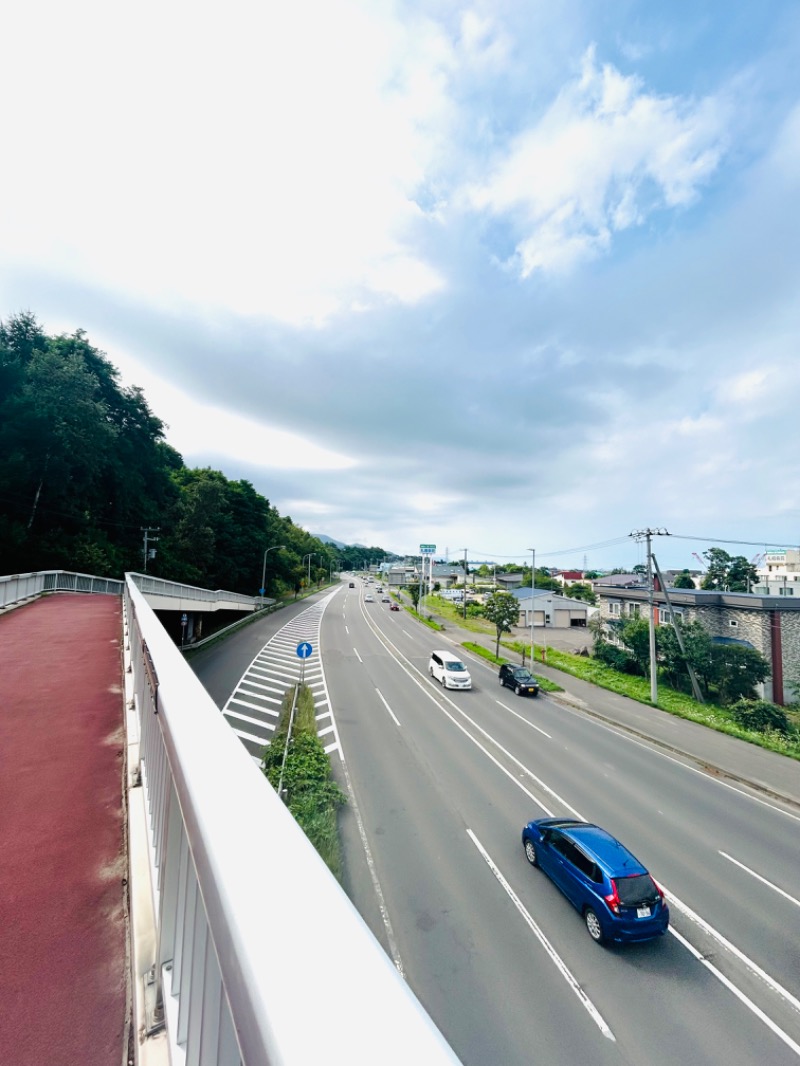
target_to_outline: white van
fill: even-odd
[[[471,689],[472,685],[471,677],[464,663],[454,654],[445,650],[436,650],[431,653],[429,664],[429,673],[433,678],[441,683],[443,687],[455,689]]]

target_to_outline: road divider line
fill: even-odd
[[[467,833],[491,871],[512,902],[581,1003],[604,1036],[611,1041],[616,1042],[614,1034],[584,990],[521,901],[471,829],[467,828]]]
[[[538,785],[578,819],[585,821],[585,817],[581,813],[508,751],[443,692],[432,692],[424,674],[418,670],[385,634],[375,628],[368,619],[375,635],[385,647],[391,646],[397,656],[396,661],[401,670],[409,677],[467,738],[471,740],[491,761],[541,808],[551,815],[547,807],[517,780],[447,709],[440,700],[445,701]],[[800,1001],[778,982],[674,894],[659,880],[668,901],[679,910],[691,921],[739,960],[755,975],[796,1010],[800,1013]],[[680,942],[684,944],[684,938],[679,937]]]
[[[690,953],[698,961],[704,966],[731,992],[798,1056],[800,1056],[800,1046],[739,989],[686,939],[670,925],[669,931]]]
[[[400,728],[401,724],[397,718],[386,700],[382,694],[379,689],[376,688],[376,692],[378,696],[383,703],[386,709],[394,721],[396,725]]]
[[[751,972],[762,980],[769,988],[780,996],[796,1010],[800,1013],[800,1001],[752,960],[701,917],[671,892],[664,887],[663,882],[659,882],[670,904],[674,906],[708,935],[729,951],[747,967]]]
[[[357,649],[354,646],[353,650],[355,654],[359,661],[359,662],[363,663],[363,661]]]
[[[756,879],[769,887],[800,908],[800,900],[792,896],[776,885],[725,852],[720,850],[719,854],[749,874]]]
[[[497,704],[519,719],[525,724],[541,733],[549,739],[552,739],[552,736],[538,726],[531,722],[523,716],[498,700],[495,700]]]

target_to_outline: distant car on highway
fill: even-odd
[[[400,609],[399,605],[396,603],[392,603],[390,606],[390,611],[399,611]]]
[[[355,588],[355,582],[351,582],[353,581],[349,582],[349,588]]]
[[[374,603],[375,602],[374,597],[370,594],[366,594],[364,597],[364,602]]]
[[[653,939],[666,933],[669,923],[669,910],[663,892],[643,865],[618,840],[596,825],[569,818],[545,818],[529,822],[522,830],[522,842],[528,862],[545,872],[583,917],[589,935],[597,944],[609,941],[629,942]]]
[[[389,596],[384,595],[382,598],[381,602],[386,603],[391,603],[391,600]]]
[[[527,668],[504,663],[500,668],[499,679],[501,686],[512,688],[517,695],[530,695],[537,698],[540,688],[539,683]]]

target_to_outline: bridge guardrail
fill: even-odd
[[[186,663],[129,574],[125,594],[134,708],[139,721],[138,752],[149,839],[151,885],[157,926],[152,970],[156,1008],[162,1007],[173,1060],[191,1066],[297,1066],[343,1060],[354,1066],[390,1066],[458,1064],[457,1058]]]

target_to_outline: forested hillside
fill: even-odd
[[[354,568],[384,556],[382,549],[338,548],[323,543],[284,517],[246,481],[231,481],[219,470],[186,468],[181,455],[166,442],[163,422],[152,412],[140,388],[120,385],[118,371],[81,329],[71,335],[47,336],[33,315],[25,312],[0,323],[0,574],[59,568],[118,578],[127,570],[143,571],[143,528],[158,529],[155,557],[148,560],[147,572],[190,584],[256,594],[261,583],[265,549],[281,544],[285,548],[268,552],[266,585],[270,594],[299,588],[308,573],[308,553],[315,553],[311,560],[312,582],[328,576],[330,569]]]

